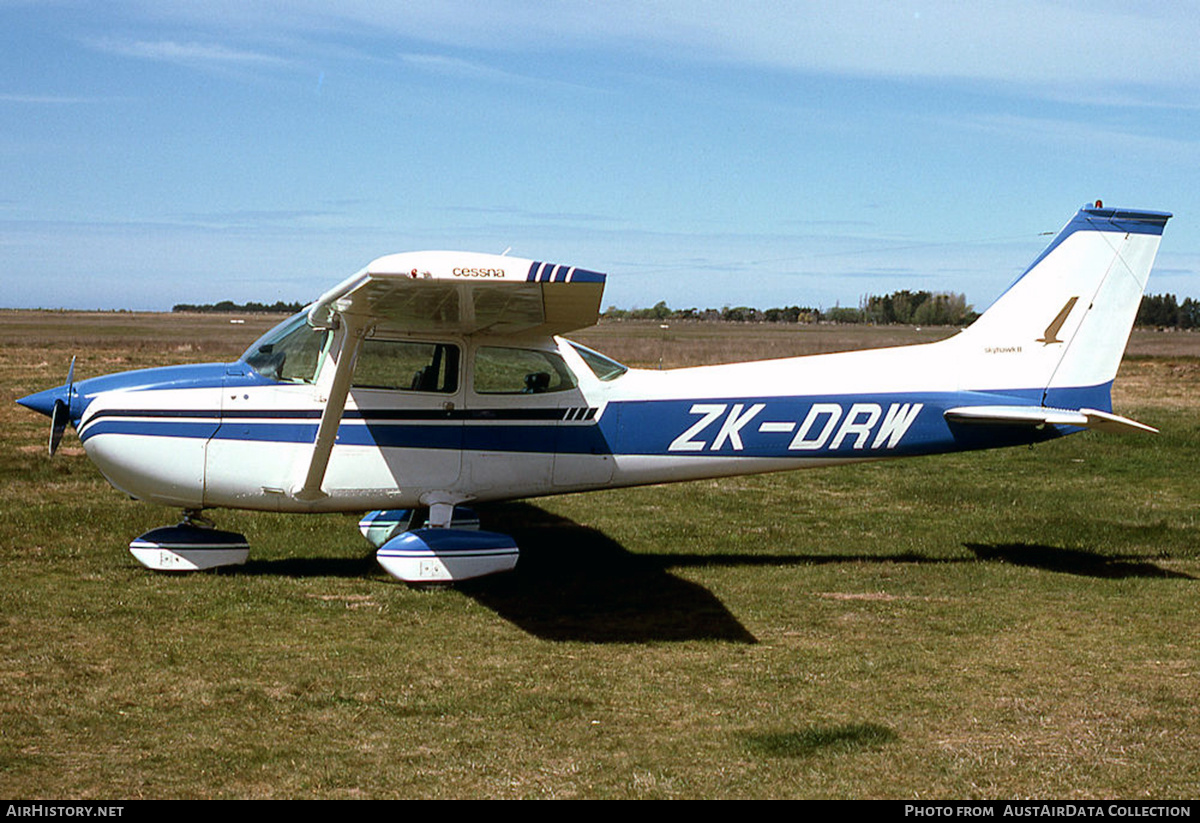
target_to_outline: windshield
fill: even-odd
[[[307,321],[307,311],[303,311],[278,325],[253,344],[242,356],[242,360],[264,377],[277,381],[299,383],[312,383],[328,338],[328,331],[311,327]]]

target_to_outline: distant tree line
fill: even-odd
[[[621,309],[611,305],[601,316],[609,320],[708,321],[737,322],[802,323],[828,322],[858,324],[893,324],[931,326],[967,326],[979,316],[962,294],[900,290],[887,295],[869,295],[864,297],[857,308],[836,306],[829,309],[793,306],[762,309],[745,306],[700,309],[696,308],[672,309],[662,300],[650,308]],[[1174,294],[1145,295],[1140,305],[1135,325],[1146,327],[1188,329],[1200,328],[1200,300],[1185,298],[1181,303]],[[277,301],[273,304],[250,302],[240,304],[226,300],[213,304],[175,304],[172,312],[227,313],[270,313],[295,314],[304,307],[305,303]]]
[[[662,300],[650,308],[621,309],[611,305],[602,315],[607,320],[710,321],[737,322],[808,323],[826,322],[854,324],[894,324],[928,326],[967,326],[979,316],[961,293],[946,293],[900,290],[887,295],[869,295],[864,297],[857,308],[836,306],[828,309],[793,306],[762,309],[744,306],[700,309],[696,308],[672,309]],[[1140,305],[1135,324],[1144,327],[1187,329],[1200,329],[1200,300],[1185,298],[1181,303],[1174,294],[1145,295]]]
[[[911,292],[905,289],[883,296],[870,296],[865,299],[861,307],[863,322],[875,324],[894,324],[940,326],[950,325],[967,326],[979,316],[961,293],[933,293],[925,291]]]
[[[864,297],[857,308],[836,306],[829,309],[793,306],[762,309],[745,306],[699,309],[670,309],[663,300],[651,308],[627,310],[610,306],[602,315],[607,320],[702,320],[732,322],[812,323],[816,322],[929,325],[967,325],[978,316],[961,294],[901,290],[884,296],[872,295]]]
[[[1163,294],[1161,295],[1145,295],[1137,313],[1136,325],[1148,327],[1187,329],[1200,328],[1200,301],[1187,297],[1180,304],[1174,294]]]
[[[266,304],[255,302],[248,302],[241,305],[228,300],[224,300],[214,304],[175,304],[171,312],[226,313],[240,312],[247,313],[271,313],[294,314],[300,311],[306,304],[295,302],[290,303],[278,301],[273,304]]]
[[[746,306],[700,309],[696,308],[670,309],[664,301],[660,301],[651,308],[638,308],[627,310],[611,306],[601,315],[607,320],[672,320],[742,322],[768,322],[809,323],[818,321],[823,317],[820,309],[793,306],[763,310]]]

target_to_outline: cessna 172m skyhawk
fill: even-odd
[[[606,276],[590,270],[480,253],[419,252],[382,256],[260,339],[237,362],[152,369],[72,381],[18,401],[52,418],[51,455],[69,422],[78,432],[87,453],[114,487],[143,500],[185,509],[183,523],[150,531],[130,544],[134,555],[150,568],[190,570],[245,562],[249,548],[243,535],[213,529],[199,514],[220,507],[293,512],[371,511],[360,524],[386,570],[408,582],[443,582],[509,570],[519,551],[510,536],[479,530],[468,503],[1034,443],[1088,428],[1111,432],[1156,430],[1112,413],[1110,391],[1169,213],[1103,208],[1081,208],[1040,256],[972,326],[950,339],[923,345],[661,371],[634,370],[557,335],[596,323]]]

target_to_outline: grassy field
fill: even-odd
[[[272,319],[193,316],[0,312],[0,620],[0,796],[34,798],[233,797],[569,797],[1192,798],[1200,796],[1200,479],[1200,336],[1138,332],[1117,383],[1117,411],[1162,428],[1160,436],[1079,435],[1039,447],[542,499],[484,509],[485,526],[514,534],[523,548],[518,572],[431,594],[398,585],[378,567],[352,516],[291,517],[219,511],[218,525],[246,533],[254,549],[245,568],[178,577],[144,571],[125,549],[132,536],[177,519],[177,512],[127,500],[103,481],[70,434],[54,461],[44,456],[48,421],[13,404],[15,397],[61,383],[73,353],[80,377],[144,366],[234,358]],[[950,330],[624,324],[597,327],[577,339],[631,363],[676,365],[935,339]]]

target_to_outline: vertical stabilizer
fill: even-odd
[[[1109,391],[1128,339],[1169,213],[1105,208],[1098,206],[1081,208],[1040,256],[972,326],[951,341],[962,389],[1041,394],[1037,401],[1046,406],[1070,408],[1090,407],[1111,410]]]

